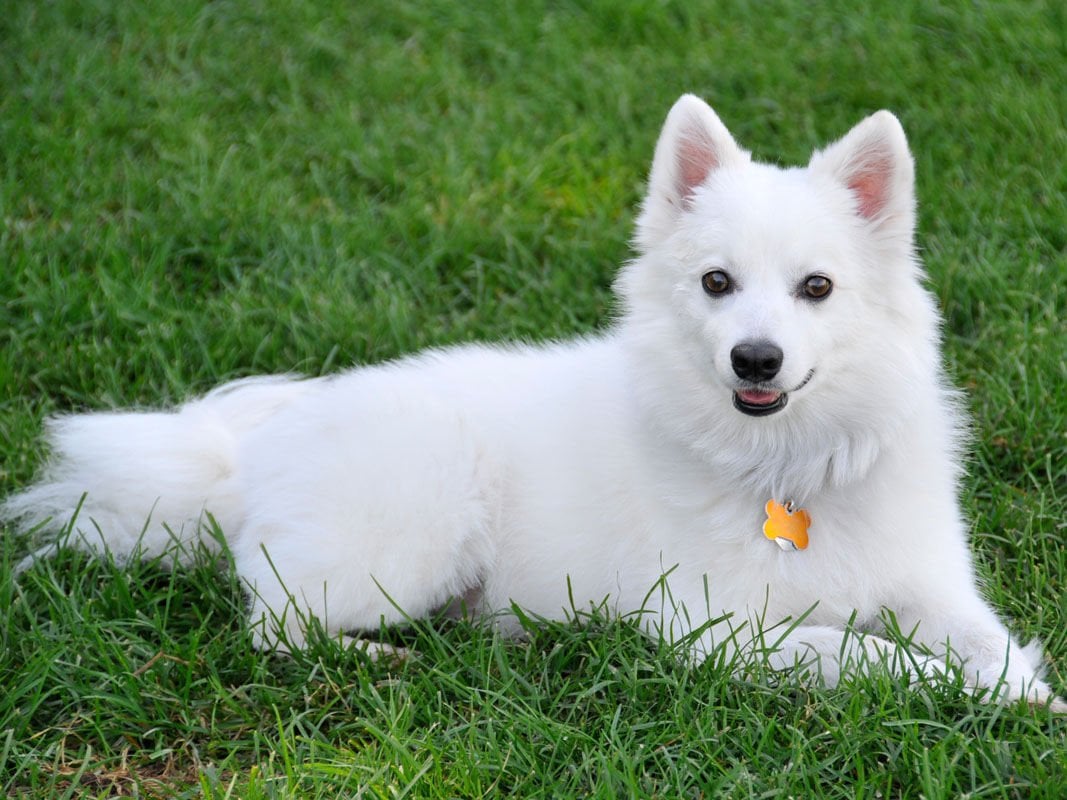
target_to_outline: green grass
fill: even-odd
[[[946,357],[974,412],[974,459],[964,488],[980,570],[991,598],[1024,635],[1045,640],[1053,685],[1067,690],[1067,133],[1067,32],[1062,2],[892,2],[857,12],[851,3],[557,2],[454,3],[446,0],[126,3],[101,0],[10,0],[0,22],[0,496],[28,483],[40,462],[39,423],[53,411],[169,403],[239,375],[284,371],[320,374],[430,346],[473,339],[564,337],[593,329],[611,317],[610,281],[627,245],[657,131],[669,106],[684,90],[704,95],[756,156],[794,164],[879,106],[894,109],[908,130],[917,159],[921,246],[946,316]],[[236,578],[219,563],[170,574],[151,563],[121,569],[68,553],[12,582],[9,572],[27,543],[0,536],[0,790],[22,797],[182,796],[219,798],[334,797],[1067,797],[1067,721],[1024,706],[984,706],[950,686],[908,691],[881,677],[829,691],[687,667],[624,624],[545,625],[515,643],[466,625],[418,626],[404,637],[423,655],[393,671],[323,643],[290,660],[251,651]]]

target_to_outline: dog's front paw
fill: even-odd
[[[1045,704],[1052,713],[1059,714],[1067,714],[1067,701],[1058,697],[1053,697]]]
[[[382,663],[396,667],[418,656],[416,651],[403,647],[373,640],[365,639],[343,635],[339,638],[343,647],[347,648],[351,647],[363,653],[371,662]]]
[[[1050,688],[1042,681],[1030,688],[1030,691],[1023,697],[1034,710],[1048,710],[1055,714],[1067,714],[1067,701],[1055,695]]]

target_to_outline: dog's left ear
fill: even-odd
[[[863,120],[841,139],[813,155],[809,165],[810,172],[827,174],[850,190],[855,201],[854,212],[880,233],[897,238],[905,236],[910,244],[915,218],[914,165],[902,126],[892,113],[881,110]]]

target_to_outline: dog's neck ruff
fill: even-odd
[[[808,530],[811,524],[811,517],[805,509],[795,509],[791,500],[783,505],[772,499],[765,504],[765,511],[767,518],[763,524],[763,534],[785,551],[803,550],[807,548],[809,541]]]

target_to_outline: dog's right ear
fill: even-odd
[[[642,253],[669,234],[680,214],[686,209],[695,193],[714,171],[729,164],[748,161],[748,154],[738,146],[716,114],[705,102],[693,95],[681,96],[670,110],[658,141],[650,175],[648,189],[637,223],[635,244]]]

